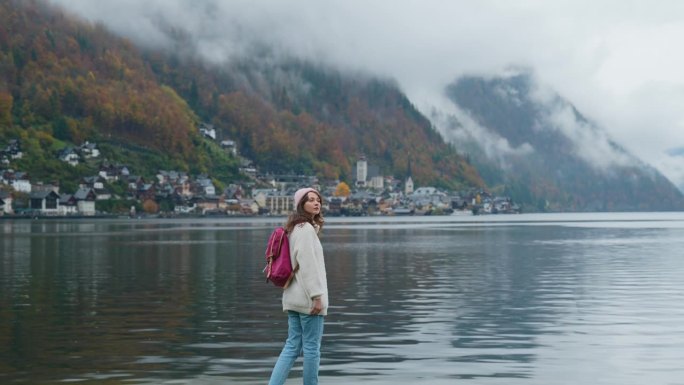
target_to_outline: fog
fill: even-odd
[[[500,76],[513,66],[532,68],[540,85],[549,88],[574,104],[578,110],[607,132],[604,143],[612,139],[644,161],[656,167],[679,186],[684,186],[684,158],[676,148],[684,148],[684,53],[676,48],[684,38],[684,2],[674,0],[644,1],[604,0],[600,2],[582,0],[458,1],[441,0],[369,1],[347,0],[343,1],[205,0],[121,0],[113,1],[71,0],[51,0],[70,11],[93,21],[100,21],[116,32],[144,45],[196,51],[209,62],[220,63],[247,55],[258,43],[274,46],[278,55],[291,55],[337,67],[395,79],[414,104],[428,116],[444,107],[444,86],[462,75]],[[612,156],[602,148],[586,151],[585,156],[605,163],[626,161]],[[559,128],[570,128],[567,114],[559,110]],[[583,129],[584,137],[575,137],[579,142],[595,140]],[[491,145],[506,150],[506,144],[495,138]],[[169,36],[183,36],[184,45],[180,46]],[[524,148],[507,150],[530,151]]]

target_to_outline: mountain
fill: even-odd
[[[200,173],[228,165],[221,176],[226,179],[237,176],[238,163],[221,153],[216,145],[203,141],[196,127],[199,118],[173,89],[159,82],[137,48],[128,41],[115,37],[101,26],[90,25],[37,1],[16,1],[2,0],[0,6],[0,115],[0,143],[19,138],[25,157],[11,166],[29,173],[34,180],[57,181],[72,188],[79,177],[96,173],[95,165],[70,166],[56,159],[56,154],[63,148],[81,144],[85,141],[96,142],[109,162],[129,164],[138,175],[152,176],[157,170],[173,168]]]
[[[433,184],[441,187],[484,186],[475,169],[464,160],[452,146],[447,144],[428,119],[418,111],[393,81],[356,73],[348,73],[293,59],[282,59],[275,61],[267,53],[227,64],[208,76],[202,63],[186,63],[182,65],[182,73],[197,73],[191,77],[202,83],[196,85],[179,79],[177,70],[170,66],[155,65],[154,57],[150,60],[163,82],[171,85],[188,100],[191,106],[218,127],[221,135],[237,139],[242,152],[263,167],[276,172],[306,172],[333,179],[340,177],[353,182],[353,168],[359,156],[363,155],[386,174],[402,178],[407,175],[409,162],[414,179],[423,184]],[[203,96],[195,97],[194,88],[202,89]]]
[[[666,152],[667,155],[676,161],[680,164],[684,164],[684,147],[677,147],[669,149]],[[681,182],[677,187],[684,193],[684,182]]]
[[[129,164],[135,174],[151,177],[161,168],[207,174],[223,183],[247,178],[239,174],[240,159],[221,150],[215,140],[204,139],[197,128],[202,122],[214,125],[218,138],[236,141],[239,153],[265,172],[316,175],[323,179],[353,181],[355,160],[362,155],[384,174],[404,178],[410,172],[417,185],[452,188],[488,186],[493,192],[510,196],[528,210],[578,211],[609,210],[672,210],[684,208],[682,194],[666,178],[612,141],[604,131],[581,114],[570,102],[536,85],[530,73],[494,78],[462,77],[446,88],[454,107],[453,114],[427,117],[420,113],[393,80],[336,69],[290,57],[277,57],[266,47],[254,47],[253,52],[239,60],[212,64],[200,60],[180,33],[177,37],[178,53],[141,48],[109,32],[104,26],[85,22],[39,0],[0,0],[0,145],[18,137],[26,156],[11,165],[35,178],[60,181],[63,186],[95,173],[98,165],[88,164],[73,167],[56,159],[57,151],[89,141],[97,143],[108,162]],[[437,120],[448,128],[439,133],[433,123]]]
[[[536,84],[532,72],[521,72],[510,76],[487,78],[472,76],[461,77],[447,87],[446,92],[458,111],[445,118],[448,128],[444,134],[462,150],[477,167],[488,186],[508,195],[531,210],[574,211],[681,210],[684,206],[684,199],[681,192],[657,170],[641,161],[612,140],[605,131],[582,115],[572,104],[555,93]]]
[[[293,59],[275,60],[266,48],[249,58],[224,64],[211,65],[194,58],[189,48],[177,53],[141,49],[129,41],[113,35],[102,26],[87,23],[41,1],[0,0],[0,97],[0,143],[19,137],[28,156],[17,164],[37,178],[93,173],[91,169],[74,170],[54,159],[60,149],[89,140],[105,147],[103,152],[109,161],[131,164],[136,174],[153,175],[159,169],[171,168],[210,175],[226,183],[242,176],[238,174],[239,161],[221,151],[217,144],[202,137],[197,128],[201,122],[215,125],[218,138],[236,141],[241,155],[252,160],[262,172],[314,174],[323,178],[353,181],[353,165],[362,154],[384,174],[401,178],[407,176],[410,163],[413,178],[418,184],[452,188],[484,185],[477,171],[460,156],[453,146],[446,143],[427,118],[422,116],[392,81],[363,75],[346,73]]]

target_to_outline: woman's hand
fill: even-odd
[[[310,315],[318,315],[323,309],[321,298],[320,295],[319,297],[315,297],[313,300],[313,305]]]

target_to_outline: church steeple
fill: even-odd
[[[407,170],[407,177],[405,182],[404,191],[405,194],[408,195],[412,194],[414,190],[414,186],[412,178],[411,163],[410,155],[408,159]]]

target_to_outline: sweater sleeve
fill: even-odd
[[[296,278],[302,285],[309,298],[314,298],[324,294],[324,283],[321,276],[322,267],[317,257],[316,248],[319,243],[314,227],[307,223],[293,232],[293,236],[291,240],[294,254],[294,259],[299,267],[299,269],[296,273]]]

